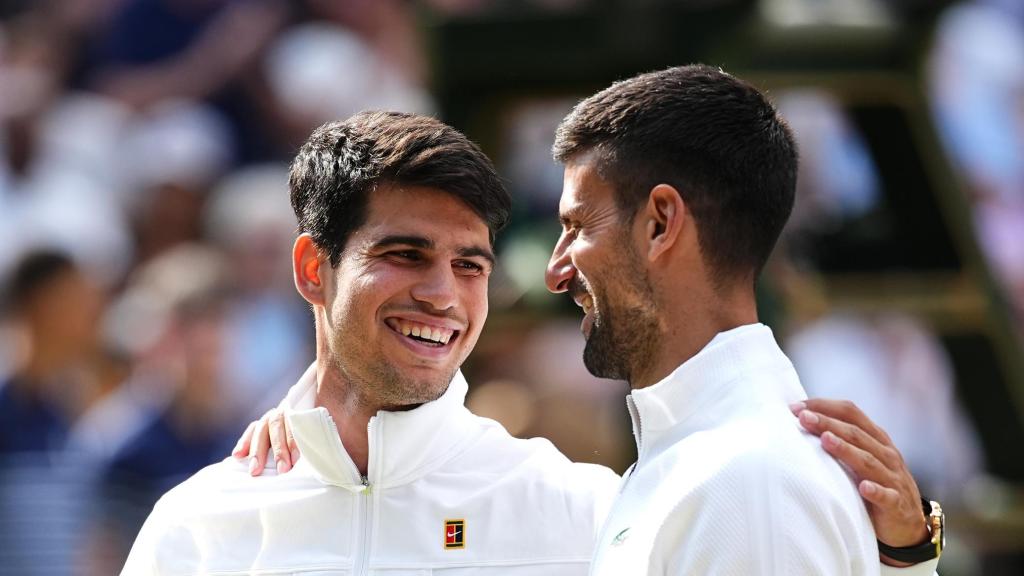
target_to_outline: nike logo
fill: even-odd
[[[452,538],[453,538],[462,532],[457,530],[456,531],[450,532],[447,533],[447,537]]]
[[[618,546],[623,544],[629,535],[628,533],[631,527],[627,527],[621,531],[613,538],[611,542],[611,546]]]

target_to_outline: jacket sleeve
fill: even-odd
[[[938,558],[907,567],[901,568],[892,567],[882,564],[881,576],[939,576],[937,570],[939,560]]]

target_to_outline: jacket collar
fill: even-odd
[[[315,362],[290,391],[281,407],[292,408],[287,414],[288,423],[302,455],[299,464],[305,461],[320,482],[356,491],[363,491],[369,486],[384,488],[411,482],[440,466],[472,440],[473,416],[463,405],[469,386],[461,372],[457,372],[445,393],[438,399],[408,411],[398,412],[379,411],[368,423],[369,453],[367,476],[363,478],[343,445],[332,418],[326,408],[315,406],[317,383]]]
[[[741,414],[772,404],[786,405],[806,398],[791,363],[778,346],[770,329],[762,324],[749,324],[720,333],[699,352],[658,383],[646,388],[633,391],[626,399],[633,422],[633,428],[638,450],[638,462],[659,452],[695,432],[712,428]],[[791,378],[771,377],[781,372],[792,374]]]

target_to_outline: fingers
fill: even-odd
[[[811,398],[801,403],[802,407],[823,415],[846,422],[859,428],[871,436],[880,443],[891,445],[892,441],[886,432],[865,415],[853,402],[846,400]],[[793,411],[797,413],[798,409]]]
[[[249,471],[252,476],[260,476],[266,464],[267,455],[270,448],[270,436],[268,426],[268,422],[271,418],[273,410],[266,413],[255,425],[251,442],[250,459],[250,464]]]
[[[822,432],[822,445],[827,452],[850,468],[858,479],[871,481],[881,486],[890,487],[896,486],[895,472],[888,467],[873,454],[870,450],[866,450],[838,436],[830,430]]]
[[[249,452],[252,435],[257,423],[255,422],[251,422],[238,440],[232,452],[232,456],[236,458],[243,458],[247,456]]]
[[[831,432],[843,440],[871,454],[892,471],[899,471],[904,467],[902,456],[892,445],[891,441],[881,441],[858,425],[809,410],[804,410],[798,415],[801,425],[807,430],[822,436],[826,432]]]
[[[895,509],[899,507],[901,503],[900,493],[896,490],[892,488],[887,488],[869,480],[862,480],[858,485],[858,490],[863,499],[871,504],[884,509]]]
[[[920,544],[930,537],[926,519],[917,499],[909,503],[898,490],[881,486],[868,480],[862,480],[858,486],[858,490],[863,499],[869,503],[869,512],[879,540],[892,546],[903,547]],[[886,521],[880,518],[886,515]]]
[[[268,425],[269,437],[276,466],[278,473],[284,473],[291,469],[293,463],[291,458],[291,454],[287,437],[286,437],[284,416],[281,411],[273,410],[273,414],[268,413],[270,417]]]
[[[300,457],[300,453],[297,444],[290,428],[288,425],[286,420],[284,420],[284,427],[286,434],[288,451],[289,451],[291,458],[290,462],[293,467]]]

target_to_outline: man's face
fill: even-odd
[[[656,342],[658,322],[650,284],[634,244],[631,222],[624,222],[611,186],[600,177],[590,154],[566,164],[563,191],[559,208],[563,231],[553,252],[546,274],[548,289],[555,293],[568,292],[586,313],[580,327],[586,340],[584,362],[589,371],[597,377],[629,380],[636,370],[650,364]]]
[[[476,342],[487,315],[487,285],[493,262],[488,229],[483,220],[457,198],[434,188],[381,186],[369,196],[366,222],[350,236],[338,266],[328,270],[324,288],[326,320],[324,330],[333,362],[347,381],[382,406],[397,407],[423,403],[440,397]]]

